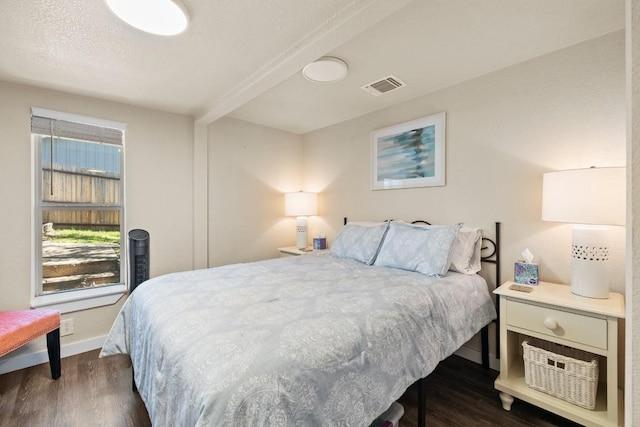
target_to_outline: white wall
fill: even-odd
[[[29,309],[31,274],[31,169],[30,106],[38,107],[127,123],[125,146],[126,229],[143,228],[150,231],[151,275],[156,276],[168,272],[191,269],[193,264],[192,245],[192,145],[193,122],[189,117],[166,113],[83,97],[13,85],[0,82],[0,204],[0,223],[2,227],[0,250],[0,309]],[[63,346],[107,334],[124,298],[117,304],[63,315],[74,318],[75,334],[61,338]],[[33,348],[44,346],[41,339]]]
[[[277,247],[295,245],[295,218],[284,217],[284,192],[300,191],[302,159],[301,137],[291,133],[253,124],[232,118],[222,118],[209,126],[208,141],[209,175],[208,181],[209,219],[209,265],[213,266],[278,257]]]
[[[325,209],[314,226],[326,228],[331,239],[340,227],[344,216],[354,219],[427,219],[434,223],[461,222],[491,230],[493,221],[503,222],[503,276],[506,280],[513,275],[513,264],[523,249],[530,248],[541,265],[541,280],[569,283],[571,226],[540,221],[542,174],[547,171],[594,166],[625,166],[625,115],[624,32],[616,32],[434,93],[327,128],[304,135],[305,184],[309,189],[319,191]],[[446,187],[370,191],[370,131],[443,111],[447,113],[446,136]],[[624,227],[613,229],[613,250],[612,289],[624,293]]]

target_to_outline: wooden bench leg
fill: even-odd
[[[57,380],[61,375],[61,365],[60,342],[60,332],[59,328],[53,331],[52,331],[47,334],[47,347],[52,378]]]

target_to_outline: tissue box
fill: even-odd
[[[316,250],[323,250],[327,248],[327,242],[326,238],[313,238],[313,249]]]
[[[532,285],[538,285],[538,263],[515,262],[515,282],[519,284]]]

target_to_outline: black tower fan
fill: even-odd
[[[135,229],[128,232],[129,240],[129,266],[130,288],[130,292],[133,292],[138,285],[149,279],[149,234],[147,231],[140,229]]]

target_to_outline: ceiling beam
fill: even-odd
[[[307,64],[335,49],[361,32],[375,24],[414,0],[354,0],[349,3],[330,19],[276,57],[271,61],[234,87],[203,110],[193,112],[197,124],[208,124],[224,116],[288,78],[300,70]]]

